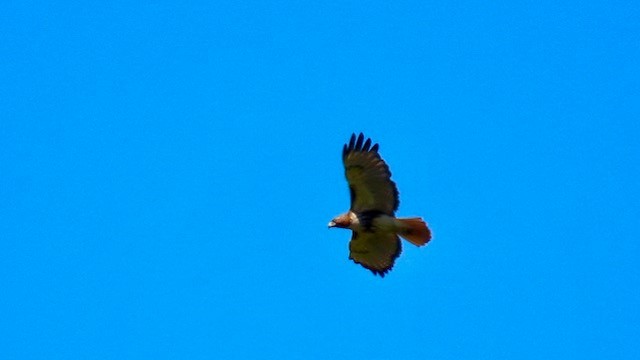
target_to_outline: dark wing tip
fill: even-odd
[[[348,153],[356,151],[359,152],[377,152],[379,147],[378,143],[372,145],[372,139],[368,138],[361,132],[357,135],[353,132],[348,143],[343,148],[343,158],[347,156]]]
[[[356,137],[355,133],[353,133],[350,139],[348,146],[349,150],[353,150],[356,142]]]
[[[357,139],[357,141],[355,147],[356,150],[361,150],[363,145],[364,137],[363,133],[360,133]]]
[[[392,270],[392,267],[382,270],[378,270],[368,269],[375,275],[377,275],[381,277],[382,278],[384,278],[387,273],[391,270]]]
[[[369,151],[371,144],[371,140],[372,139],[368,138],[363,145],[362,150],[366,152]]]
[[[379,268],[377,269],[366,265],[362,263],[357,261],[352,257],[350,255],[349,259],[356,263],[360,265],[364,268],[372,272],[373,275],[376,275],[382,277],[380,278],[384,278],[386,274],[393,269],[395,261],[395,259],[394,258],[394,263],[392,263],[389,267],[381,269]]]

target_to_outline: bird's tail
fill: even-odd
[[[398,235],[399,235],[408,241],[417,246],[422,246],[428,243],[431,239],[431,232],[427,225],[422,218],[416,217],[414,218],[398,218],[399,230]]]

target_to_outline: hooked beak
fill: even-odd
[[[328,228],[331,228],[336,226],[336,223],[334,221],[330,221],[328,224]]]

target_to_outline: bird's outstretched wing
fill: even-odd
[[[355,212],[377,211],[392,216],[397,209],[399,204],[398,192],[395,184],[391,179],[391,173],[387,165],[378,153],[378,144],[371,145],[371,139],[365,139],[361,132],[357,137],[353,134],[349,143],[344,145],[342,157],[345,168],[345,173],[349,186],[351,198],[351,210]]]
[[[401,242],[397,235],[385,232],[383,233],[364,231],[354,231],[349,245],[350,251],[350,259],[373,272],[373,274],[383,277],[393,267],[395,260],[401,253]]]

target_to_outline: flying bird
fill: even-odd
[[[349,246],[350,254],[349,259],[378,275],[382,277],[394,266],[395,259],[401,254],[401,242],[399,236],[417,246],[423,246],[431,240],[431,231],[421,217],[395,218],[395,212],[399,205],[399,195],[396,185],[391,179],[391,173],[388,166],[378,153],[379,145],[373,143],[361,133],[357,137],[354,133],[350,139],[349,143],[344,145],[342,153],[342,158],[345,169],[345,174],[349,187],[351,201],[350,210],[336,217],[329,222],[328,226],[353,230]]]

